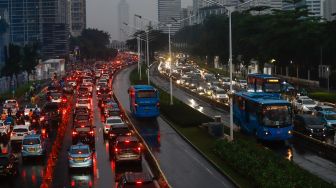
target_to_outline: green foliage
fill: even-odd
[[[324,92],[320,91],[322,92],[313,92],[309,93],[309,96],[315,99],[320,101],[327,102],[336,103],[336,93],[332,92]]]
[[[110,58],[114,58],[117,54],[117,50],[115,49],[108,48],[108,46],[110,42],[110,36],[107,32],[96,29],[87,28],[89,29],[83,29],[81,36],[75,37],[71,37],[70,40],[70,49],[74,50],[77,45],[80,49],[81,57],[89,59],[102,59],[107,60]]]
[[[233,168],[237,170],[241,174],[254,181],[253,187],[277,187],[281,188],[304,187],[333,187],[332,185],[309,173],[293,163],[282,158],[273,152],[255,144],[245,140],[235,140],[234,142],[230,142],[223,140],[218,140],[215,146],[214,151],[221,159],[226,161],[231,164]]]
[[[250,12],[264,11],[268,7],[257,7],[247,11],[232,13],[233,62],[240,62],[246,65],[253,59],[263,63],[268,62],[272,59],[276,60],[278,66],[288,66],[291,60],[301,67],[317,68],[318,62],[320,62],[320,55],[321,47],[323,50],[323,61],[329,64],[336,61],[336,22],[322,22],[317,18],[308,16],[308,12],[305,6],[299,6],[299,1],[293,0],[290,2],[296,5],[294,10],[286,11],[275,10],[270,14],[258,14],[251,15]],[[186,50],[192,54],[190,55],[203,57],[207,56],[210,60],[214,55],[219,56],[222,62],[228,62],[229,52],[229,27],[228,29],[229,21],[227,15],[220,15],[216,16],[209,16],[202,24],[185,27],[175,34],[174,38],[177,43],[187,43],[189,48]]]

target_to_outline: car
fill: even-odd
[[[90,93],[88,88],[84,86],[81,85],[78,89],[78,93],[77,91],[78,95],[79,96],[91,96],[91,93]]]
[[[8,140],[10,137],[11,129],[10,124],[6,124],[2,121],[0,121],[0,140],[3,141],[8,141]]]
[[[50,121],[60,121],[62,116],[61,115],[60,111],[60,107],[58,103],[49,102],[47,103],[46,103],[42,109],[41,114],[41,120],[40,118],[42,124],[48,123]]]
[[[158,183],[154,179],[148,172],[126,172],[122,174],[120,178],[117,182],[115,187],[118,188],[155,188],[159,187]]]
[[[212,99],[213,99],[220,102],[228,102],[229,100],[229,96],[228,96],[226,91],[225,90],[220,88],[217,88],[213,90],[212,95]]]
[[[335,131],[336,129],[336,112],[330,111],[321,111],[316,113],[316,116],[322,118],[322,120],[326,123],[326,127],[331,130]]]
[[[238,87],[245,89],[247,88],[247,81],[245,80],[238,80],[238,82],[236,83]]]
[[[126,124],[121,124],[112,126],[111,127],[108,133],[108,140],[111,146],[113,145],[115,141],[118,136],[131,136],[132,134],[131,130],[130,130]]]
[[[72,143],[75,144],[79,142],[89,145],[92,148],[94,148],[95,144],[95,134],[94,127],[88,124],[78,124],[74,126],[72,133]]]
[[[121,115],[121,111],[118,104],[115,102],[110,102],[106,104],[105,103],[104,110],[102,110],[102,111],[106,117],[115,116],[119,116]]]
[[[69,94],[73,94],[74,90],[74,86],[68,82],[68,84],[67,82],[63,88],[63,92]]]
[[[91,100],[89,99],[85,99],[81,98],[83,99],[78,99],[75,106],[78,107],[85,107],[89,109],[91,109]]]
[[[40,156],[41,157],[45,156],[46,152],[46,143],[44,139],[41,134],[33,134],[24,136],[22,142],[22,148],[21,153],[22,159],[24,159],[28,157],[36,157]]]
[[[294,117],[294,122],[293,120],[294,126],[294,130],[301,133],[306,135],[317,139],[324,140],[328,135],[332,133],[332,132],[327,129],[325,125],[326,125],[326,123],[322,121],[322,119],[313,115],[307,114],[299,114]]]
[[[3,113],[4,111],[7,115],[8,113],[8,109],[12,110],[11,111],[12,116],[13,115],[17,114],[16,113],[19,109],[19,105],[17,101],[18,100],[12,99],[8,99],[10,100],[5,100],[4,104],[3,105]]]
[[[219,79],[219,80],[223,86],[230,86],[230,82],[231,84],[230,79],[229,77],[222,77],[220,78]]]
[[[49,101],[52,102],[57,103],[61,103],[62,101],[62,93],[58,92],[54,92],[50,94],[49,99],[50,97]]]
[[[118,137],[117,137],[113,146],[112,148],[111,146],[110,152],[110,156],[113,156],[114,159],[116,164],[120,162],[128,161],[128,162],[132,161],[137,162],[141,164],[142,158],[142,152],[141,145],[138,139],[134,136],[120,136]]]
[[[24,111],[24,115],[26,116],[30,114],[28,113],[31,111],[37,110],[39,112],[42,110],[37,106],[39,105],[27,104],[25,107]]]
[[[88,108],[83,106],[78,106],[80,107],[76,107],[74,110],[74,114],[76,115],[78,113],[82,113],[89,114],[90,112]]]
[[[27,125],[15,125],[11,133],[10,139],[11,143],[15,142],[19,142],[21,143],[24,138],[24,137],[30,133],[29,126]]]
[[[315,107],[314,106],[313,113],[314,114],[316,114],[318,112],[325,111],[329,111],[336,112],[336,108],[332,106],[326,105],[319,105]]]
[[[77,143],[79,144],[73,145],[71,146],[68,151],[68,157],[69,167],[70,171],[72,169],[84,168],[88,169],[93,170],[93,153],[90,148],[90,146],[82,143]]]
[[[97,93],[100,89],[100,88],[104,87],[108,87],[108,86],[107,82],[98,82],[96,86],[96,89]]]
[[[104,125],[103,133],[105,134],[103,134],[104,136],[105,139],[111,127],[115,125],[123,125],[125,124],[121,118],[120,116],[110,116],[112,117],[108,117],[105,122]]]
[[[301,113],[307,113],[311,114],[316,106],[317,106],[317,103],[313,100],[307,97],[299,97],[298,99],[294,101],[294,108],[296,112]]]
[[[11,177],[15,176],[19,174],[18,171],[19,171],[18,166],[18,160],[12,152],[7,152],[9,153],[4,153],[0,154],[0,175],[3,176],[7,176]]]

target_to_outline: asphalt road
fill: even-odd
[[[310,150],[309,146],[302,145],[300,141],[294,140],[296,141],[292,141],[284,143],[271,143],[265,144],[265,147],[269,148],[286,158],[291,160],[304,169],[320,177],[326,181],[336,183],[336,164],[333,162],[323,157],[323,150],[318,154]],[[186,104],[198,110],[204,114],[210,117],[214,117],[216,115],[221,115],[223,123],[229,126],[229,113],[223,109],[218,108],[211,105],[201,100],[202,99],[188,93],[181,89],[177,87],[173,87],[173,96],[180,100]],[[151,81],[165,91],[169,92],[170,86],[167,80],[163,79],[158,76],[159,72],[156,70],[157,66],[152,66],[151,71]]]
[[[132,117],[131,120],[135,125],[144,139],[145,139],[159,163],[162,170],[171,186],[175,188],[200,188],[209,187],[214,188],[233,187],[230,181],[213,168],[211,164],[205,159],[193,148],[188,144],[160,117],[155,120],[142,120],[140,121]],[[129,109],[129,102],[127,90],[130,85],[129,78],[130,72],[137,66],[133,66],[120,72],[115,78],[113,86],[114,92],[130,117],[131,117]]]

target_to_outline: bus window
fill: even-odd
[[[265,92],[279,93],[281,91],[281,87],[280,82],[278,79],[268,79],[264,84],[264,88]]]
[[[263,107],[262,116],[262,121],[264,125],[264,126],[271,127],[284,127],[291,123],[291,119],[290,110],[288,106],[284,105],[282,106],[265,106]]]
[[[263,90],[262,85],[263,87],[263,80],[259,78],[257,79],[256,80],[256,92],[262,92]]]
[[[156,92],[157,93],[155,90],[144,90],[142,91],[138,91],[137,93],[137,97],[140,98],[156,98],[157,96]]]

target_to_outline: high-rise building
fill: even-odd
[[[69,15],[69,23],[70,31],[71,35],[76,37],[80,35],[81,35],[81,33],[86,27],[86,0],[71,0],[69,10],[70,11],[68,15]]]
[[[311,15],[310,16],[318,17],[322,17],[323,15],[323,11],[322,4],[323,6],[322,0],[305,0],[306,5],[308,10]]]
[[[42,58],[53,58],[64,57],[68,54],[69,48],[69,28],[67,14],[68,16],[67,9],[68,11],[67,4],[67,0],[42,0],[41,3],[40,13],[41,21],[41,29],[42,33],[41,48]]]
[[[7,9],[1,8],[0,9],[0,68],[4,65],[5,61],[5,48],[8,47],[9,41],[9,17]]]
[[[118,5],[118,11],[119,29],[119,39],[122,41],[126,40],[127,38],[126,34],[122,31],[126,26],[125,27],[124,23],[129,24],[129,6],[126,0],[120,0],[119,4]]]
[[[193,8],[192,6],[188,6],[187,8],[182,8],[181,13],[181,19],[183,19],[183,21],[181,21],[181,28],[183,28],[184,27],[192,24],[192,18],[194,17]]]
[[[0,0],[0,8],[8,10],[9,22],[9,34],[10,42],[19,45],[24,45],[30,43],[35,43],[40,41],[40,20],[39,16],[40,6],[39,7],[40,0]]]
[[[324,8],[323,16],[326,20],[331,21],[336,20],[336,0],[325,0],[323,4],[323,10]]]
[[[169,24],[170,24],[175,21],[172,19],[179,20],[180,20],[181,16],[181,0],[158,0],[158,20],[161,24],[159,27],[159,29],[163,31],[164,33],[168,33],[169,32],[168,29],[170,29],[166,26],[164,25]],[[171,34],[173,34],[179,30],[181,25],[180,22],[177,22],[173,24],[171,28]]]

